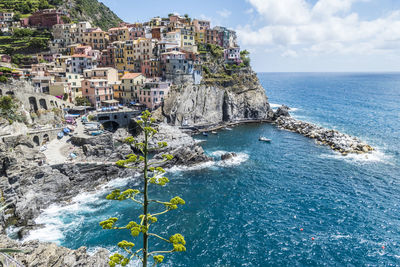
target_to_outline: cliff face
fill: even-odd
[[[271,119],[273,115],[264,89],[260,84],[256,74],[249,68],[236,73],[232,73],[228,78],[212,78],[204,79],[203,83],[199,85],[185,84],[172,87],[168,97],[165,101],[162,107],[162,113],[166,118],[167,122],[173,125],[181,125],[186,122],[190,125],[217,124],[221,123],[241,120],[260,119]]]

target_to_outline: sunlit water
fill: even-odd
[[[151,197],[166,200],[178,195],[187,201],[185,206],[160,217],[152,230],[166,237],[181,232],[187,240],[187,251],[166,256],[166,266],[314,266],[327,265],[331,266],[400,265],[400,74],[258,74],[274,108],[279,104],[286,104],[293,108],[295,117],[359,137],[375,147],[377,151],[370,155],[344,157],[298,134],[279,130],[270,124],[240,126],[230,131],[226,130],[207,137],[203,146],[206,152],[217,159],[225,151],[238,152],[238,157],[233,160],[202,165],[192,169],[174,168],[168,172],[171,183],[165,188],[151,189]],[[72,205],[61,208],[57,206],[50,207],[37,221],[48,224],[46,228],[33,232],[30,238],[55,241],[64,246],[72,248],[87,246],[91,251],[101,246],[115,251],[115,245],[118,241],[129,238],[129,232],[102,230],[98,222],[112,216],[119,217],[124,224],[141,213],[139,207],[129,202],[113,202],[103,199],[112,188],[126,188],[140,185],[136,178],[121,178],[95,194],[78,196]],[[165,249],[169,247],[152,239],[150,248]],[[273,140],[270,144],[257,141],[260,134]]]

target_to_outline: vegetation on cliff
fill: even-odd
[[[224,53],[224,49],[218,45],[208,44],[199,48],[202,69],[203,71],[203,78],[202,83],[209,86],[218,86],[224,88],[228,88],[232,91],[239,92],[257,87],[258,83],[258,79],[256,75],[252,70],[250,64],[249,52],[246,50],[241,51],[241,58],[243,62],[239,65],[235,64],[225,64]]]
[[[92,22],[94,26],[98,26],[104,30],[108,30],[109,28],[116,27],[122,20],[112,11],[106,6],[102,3],[96,0],[76,0],[67,5],[66,3],[62,6],[68,11],[70,15],[72,20],[81,21],[88,21]]]
[[[54,0],[2,0],[0,3],[0,11],[3,10],[11,11],[15,13],[14,20],[30,16],[33,13],[39,10],[53,8],[61,8],[65,10],[70,14],[70,18],[64,17],[65,22],[76,21],[88,21],[92,22],[94,26],[97,26],[105,30],[109,28],[117,26],[122,20],[112,11],[102,3],[96,0],[74,0],[70,1]]]
[[[47,30],[35,30],[27,28],[22,29],[14,28],[12,36],[0,36],[0,54],[7,54],[11,55],[22,54],[27,54],[40,52],[48,49],[48,43],[51,38],[51,33]]]
[[[8,120],[9,124],[11,124],[15,121],[22,122],[26,122],[26,116],[18,110],[19,105],[18,104],[16,100],[9,96],[3,96],[1,97],[0,98],[0,117]]]

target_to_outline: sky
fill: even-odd
[[[239,43],[242,49],[250,50],[253,68],[258,72],[393,72],[400,71],[400,0],[203,0],[199,1],[169,0],[149,0],[145,1],[131,0],[100,0],[118,15],[123,20],[129,22],[143,22],[155,16],[166,16],[170,13],[187,14],[193,18],[206,19],[211,20],[212,26],[225,26],[237,31]]]

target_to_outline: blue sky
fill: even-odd
[[[169,13],[189,14],[191,17],[211,20],[213,26],[222,25],[237,30],[241,47],[247,49],[251,52],[252,64],[256,71],[276,72],[327,71],[400,71],[400,0],[229,0],[211,0],[194,1],[172,0],[168,1],[156,0],[141,1],[133,0],[101,0],[124,20],[130,22],[143,22],[154,16],[165,16]]]

